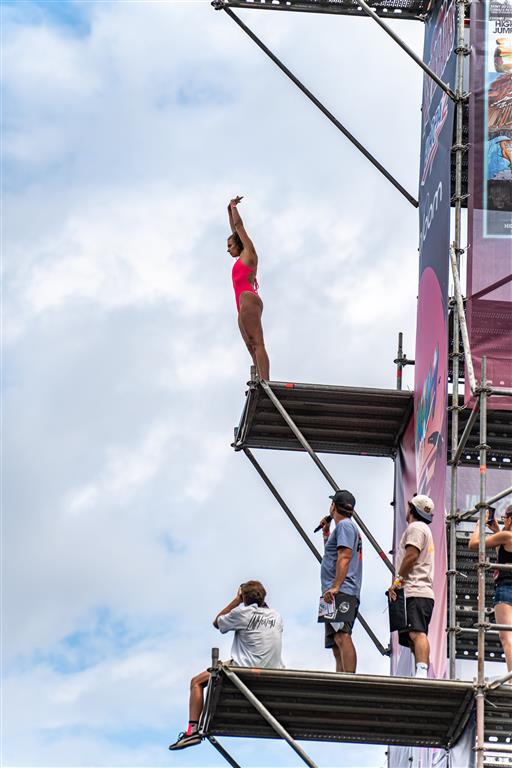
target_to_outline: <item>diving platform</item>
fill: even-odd
[[[394,458],[401,437],[413,412],[413,393],[394,389],[359,388],[317,384],[272,381],[267,384],[315,452],[389,457]],[[238,426],[235,430],[235,439],[233,446],[236,450],[255,448],[300,451],[303,447],[260,384],[249,382],[244,409]]]
[[[403,390],[354,387],[275,381],[270,381],[267,386],[316,453],[346,454],[395,458],[400,440],[413,413],[413,392]],[[257,448],[265,449],[302,451],[304,447],[269,397],[261,384],[249,380],[244,408],[238,425],[235,429],[234,449],[239,450]],[[487,415],[488,457],[489,467],[512,469],[512,410],[489,410]],[[479,427],[475,420],[458,464],[479,466]],[[459,438],[471,416],[471,409],[459,410]],[[451,433],[451,409],[448,418],[447,434]],[[451,458],[451,445],[447,445],[449,462]]]
[[[356,0],[223,0],[223,5],[233,8],[242,9],[255,9],[262,10],[308,12],[346,16],[367,16]],[[384,18],[398,18],[410,20],[419,20],[424,21],[431,7],[429,0],[375,0],[370,4],[375,13]]]
[[[474,700],[473,683],[466,682],[309,671],[244,668],[221,664],[213,668],[200,728],[206,735],[254,738],[276,738],[276,730],[263,715],[263,709],[277,720],[292,740],[375,744],[449,748],[455,744],[463,731],[473,710]],[[490,692],[488,702],[492,710],[492,695],[500,695],[500,708],[512,706],[512,685],[510,691]],[[493,731],[493,736],[504,737],[503,718]]]

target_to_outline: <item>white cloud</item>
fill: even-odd
[[[131,494],[149,482],[161,468],[166,454],[165,449],[174,432],[169,426],[157,425],[150,429],[140,445],[128,448],[110,447],[107,452],[106,465],[97,480],[85,486],[72,491],[70,497],[65,506],[72,514],[85,512],[96,503],[101,500],[102,505],[106,502],[116,505],[126,503]]]
[[[396,332],[405,329],[412,354],[416,284],[416,213],[227,19],[204,3],[98,3],[79,4],[90,28],[77,34],[46,17],[33,22],[28,4],[5,10],[6,167],[5,242],[7,305],[6,455],[5,657],[10,669],[6,692],[5,757],[9,765],[168,765],[167,740],[183,727],[189,677],[207,664],[213,644],[229,654],[229,642],[212,629],[211,620],[243,578],[261,577],[286,623],[285,657],[291,666],[332,668],[314,621],[319,569],[245,459],[229,447],[243,404],[249,359],[238,332],[225,239],[228,230],[225,207],[232,193],[245,194],[242,212],[259,252],[265,331],[275,378],[393,387]],[[416,187],[420,76],[369,22],[359,19],[248,12],[242,16],[410,189]],[[385,543],[391,540],[391,463],[328,456],[331,472],[355,491],[365,515]],[[315,525],[329,490],[305,455],[275,454],[261,460],[308,531]],[[312,745],[311,752],[323,764],[381,765],[383,750]],[[295,765],[295,756],[280,745],[239,742],[232,747],[246,765]],[[365,584],[369,617],[384,638],[387,631],[373,582],[382,578],[382,564],[367,550]],[[387,663],[357,631],[361,670],[385,672]],[[221,764],[206,745],[183,756],[183,765]],[[402,23],[399,31],[418,49],[422,26]]]

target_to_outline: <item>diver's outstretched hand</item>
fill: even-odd
[[[230,207],[236,207],[243,198],[243,196],[236,196],[236,197],[231,199],[230,202]]]

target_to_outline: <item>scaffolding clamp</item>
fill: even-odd
[[[460,202],[469,198],[471,196],[468,194],[462,194],[460,195],[453,195],[451,198],[451,203],[455,203]]]

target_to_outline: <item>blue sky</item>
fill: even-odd
[[[319,569],[245,460],[229,448],[242,409],[249,362],[238,334],[225,242],[227,201],[235,194],[245,195],[241,211],[259,252],[265,330],[274,379],[393,387],[397,333],[404,330],[406,352],[413,356],[417,278],[417,213],[257,50],[224,14],[213,12],[208,2],[118,2],[3,3],[4,323],[5,362],[4,613],[4,764],[12,766],[216,766],[223,762],[208,744],[171,756],[166,747],[185,726],[189,678],[208,665],[213,644],[227,657],[230,639],[218,637],[210,622],[246,578],[261,578],[285,622],[284,657],[289,668],[333,669],[315,621]],[[417,187],[421,74],[370,20],[247,12],[240,14],[413,194]],[[325,460],[334,476],[357,495],[359,509],[387,550],[391,544],[392,464],[386,460],[331,456]],[[304,455],[263,454],[260,460],[308,531],[327,506],[328,487]],[[363,611],[385,643],[387,639],[383,595],[388,573],[366,546]],[[384,748],[314,744],[307,747],[319,765],[352,768],[385,765]],[[247,766],[297,765],[296,757],[283,743],[224,740],[238,761]],[[387,664],[358,628],[359,671],[387,674]],[[395,27],[420,52],[422,24],[401,22]]]

